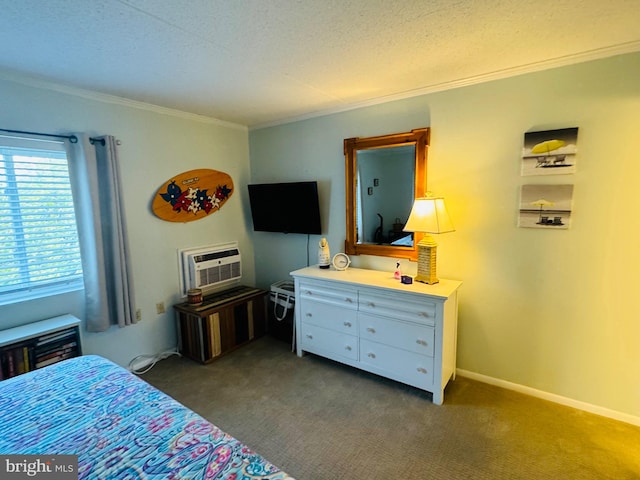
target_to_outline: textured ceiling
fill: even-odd
[[[344,109],[385,99],[398,98],[580,61],[640,50],[640,0],[433,0],[429,1],[349,0],[0,0],[0,71],[8,75],[120,97],[254,127]]]

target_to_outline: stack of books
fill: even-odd
[[[78,352],[78,348],[77,337],[74,329],[69,329],[61,332],[57,332],[39,337],[34,348],[34,354],[35,368],[40,368],[53,363],[72,357],[77,356]]]
[[[77,328],[68,328],[9,345],[0,349],[0,380],[8,378],[37,369],[80,354],[79,338]]]

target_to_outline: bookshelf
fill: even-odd
[[[82,354],[80,334],[80,320],[72,315],[64,315],[0,331],[0,381],[9,378]]]

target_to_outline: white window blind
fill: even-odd
[[[73,201],[65,149],[63,142],[0,135],[0,303],[6,303],[79,289],[83,287],[81,262]]]

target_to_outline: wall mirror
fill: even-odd
[[[410,233],[401,231],[410,213],[414,198],[426,196],[426,169],[429,128],[420,128],[410,132],[364,138],[350,138],[344,140],[346,195],[346,230],[345,253],[355,255],[362,254],[413,259],[417,260],[417,243],[423,235],[419,233]]]

